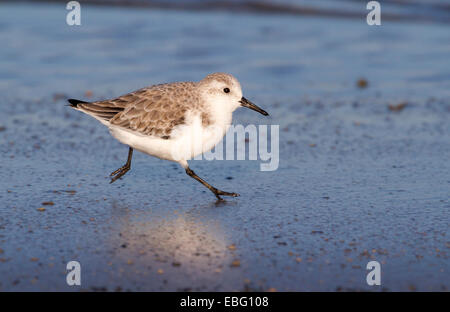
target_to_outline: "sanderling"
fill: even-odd
[[[158,158],[178,162],[185,170],[187,174],[207,187],[220,201],[222,196],[239,196],[239,194],[221,191],[204,181],[189,168],[187,161],[198,155],[210,150],[222,139],[231,124],[233,111],[241,106],[249,108],[267,116],[268,113],[243,97],[240,84],[234,76],[224,73],[213,73],[198,82],[179,82],[162,84],[146,87],[114,99],[94,102],[87,102],[73,99],[69,99],[70,106],[95,118],[108,127],[112,136],[122,143],[129,146],[128,158],[125,165],[111,173],[111,183],[120,178],[130,170],[132,157],[134,149]]]

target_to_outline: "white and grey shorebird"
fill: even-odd
[[[268,113],[243,97],[240,84],[234,76],[224,73],[213,73],[198,82],[176,82],[149,86],[113,99],[94,102],[87,102],[73,99],[69,99],[70,106],[93,117],[109,128],[111,135],[122,143],[129,146],[128,158],[125,165],[111,173],[111,184],[120,178],[130,170],[132,157],[134,149],[158,158],[177,162],[185,169],[187,174],[207,187],[220,201],[222,196],[240,196],[236,193],[221,191],[203,180],[190,169],[187,161],[198,155],[210,150],[222,139],[232,122],[232,112],[241,106],[249,108],[267,116]]]

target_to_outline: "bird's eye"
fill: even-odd
[[[229,88],[225,88],[222,90],[226,93],[229,93],[230,91],[230,89]]]

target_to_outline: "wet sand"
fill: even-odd
[[[449,263],[450,115],[450,69],[448,65],[449,37],[447,26],[386,23],[379,29],[368,27],[362,21],[218,13],[124,10],[85,6],[81,28],[65,26],[65,10],[53,5],[4,5],[0,14],[0,38],[7,48],[0,50],[0,93],[0,152],[2,157],[0,191],[0,291],[26,290],[93,291],[219,290],[336,291],[361,290],[380,291],[449,290]],[[214,196],[186,175],[178,165],[136,153],[131,172],[111,186],[107,175],[124,163],[128,149],[113,139],[100,123],[65,106],[65,98],[99,99],[116,96],[147,85],[168,81],[199,79],[212,71],[229,71],[240,79],[247,97],[271,113],[270,120],[243,108],[235,112],[234,124],[280,124],[280,168],[272,172],[259,172],[259,161],[191,161],[192,169],[219,188],[239,192],[242,196],[217,205]],[[373,288],[366,284],[366,264],[373,259],[382,264],[382,286]],[[66,264],[73,259],[81,262],[82,287],[69,287],[66,283]]]

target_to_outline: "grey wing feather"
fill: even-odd
[[[95,117],[107,121],[111,120],[115,115],[123,111],[126,107],[121,103],[117,103],[114,101],[110,101],[86,102],[75,100],[69,100],[69,101],[73,107]]]
[[[186,83],[167,84],[159,85],[148,88],[141,89],[113,100],[120,103],[126,102],[123,111],[116,114],[110,121],[111,124],[146,135],[159,137],[165,139],[169,139],[172,130],[175,126],[185,123],[185,114],[189,106],[192,107],[192,103],[198,103],[198,99],[194,91],[194,83],[184,82]]]

